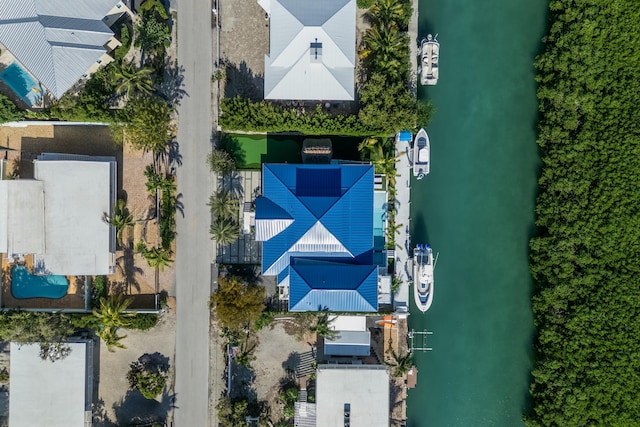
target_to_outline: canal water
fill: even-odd
[[[415,354],[419,370],[418,387],[408,392],[408,427],[503,427],[523,426],[522,415],[528,408],[528,388],[533,359],[532,344],[534,331],[530,303],[532,282],[528,269],[528,242],[534,231],[534,204],[540,163],[536,143],[537,102],[532,62],[539,51],[546,26],[547,1],[543,0],[420,0],[420,34],[439,33],[440,49],[440,78],[437,86],[419,89],[419,97],[432,100],[436,110],[428,131],[431,143],[431,173],[424,180],[412,182],[412,243],[430,243],[439,256],[435,272],[434,304],[426,314],[421,314],[411,305],[410,329],[434,331],[428,342],[433,351]]]

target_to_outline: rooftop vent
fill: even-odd
[[[310,43],[310,48],[311,62],[321,62],[322,52],[322,43],[318,41],[316,37],[315,41]]]

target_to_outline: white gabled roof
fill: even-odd
[[[355,0],[326,0],[322,1],[310,0],[258,0],[262,7],[271,15],[270,46],[270,53],[265,56],[265,99],[327,100],[354,100],[355,40],[355,20],[356,4]],[[316,59],[310,43],[317,43],[323,44]]]
[[[117,4],[118,0],[13,0],[0,2],[0,41],[40,83],[56,97],[60,97],[79,80],[86,71],[106,52],[104,44],[114,35],[102,20],[113,7]]]

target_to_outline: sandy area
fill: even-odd
[[[164,420],[170,416],[174,398],[172,381],[174,368],[173,364],[175,353],[175,313],[171,311],[163,313],[157,326],[149,331],[138,331],[120,330],[128,337],[121,341],[127,348],[119,349],[112,353],[108,351],[104,343],[100,343],[98,354],[94,355],[95,365],[100,372],[96,377],[98,401],[94,401],[94,427],[114,427],[120,425],[126,425],[133,421],[153,421]],[[162,358],[168,358],[169,370],[169,378],[163,394],[154,400],[147,400],[137,391],[129,391],[126,377],[130,363],[135,361],[144,354],[150,354]]]

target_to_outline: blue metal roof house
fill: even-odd
[[[373,188],[374,170],[372,165],[352,164],[331,165],[307,164],[263,164],[262,185],[264,195],[256,200],[256,217],[255,221],[256,241],[262,241],[262,274],[277,276],[278,286],[289,290],[289,310],[294,311],[316,311],[323,310],[351,312],[378,312],[378,266],[373,263]]]

